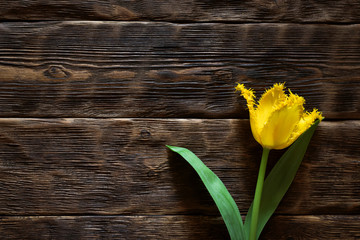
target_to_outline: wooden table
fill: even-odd
[[[134,1],[118,0],[66,0],[56,1],[34,0],[0,1],[0,181],[0,239],[228,239],[227,231],[213,202],[195,173],[183,160],[166,149],[165,144],[187,147],[197,154],[224,181],[245,216],[253,195],[261,149],[251,135],[245,101],[233,90],[237,81],[243,83],[259,92],[277,82],[284,82],[291,90],[307,99],[306,109],[319,108],[326,118],[318,127],[294,182],[278,209],[263,232],[262,239],[360,239],[360,4],[358,0],[338,1],[334,0],[284,1],[262,0],[226,1],[196,0],[177,1],[143,0]],[[283,151],[272,151],[269,166],[273,165]]]

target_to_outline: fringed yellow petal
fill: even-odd
[[[260,134],[262,143],[264,147],[271,149],[282,149],[288,146],[288,140],[298,123],[301,118],[301,116],[303,109],[302,105],[299,105],[297,101],[293,102],[289,99],[287,104],[284,104],[283,107],[272,112],[271,115],[262,130]]]
[[[257,142],[261,145],[263,145],[262,142],[260,135],[260,131],[261,129],[257,126],[259,125],[257,119],[258,118],[254,115],[256,115],[256,111],[255,110],[254,114],[250,114],[250,123],[251,129],[253,136]]]
[[[256,98],[253,90],[251,89],[246,89],[244,85],[243,84],[239,84],[235,87],[236,91],[241,91],[241,96],[243,96],[247,102],[247,105],[249,110],[253,110],[254,108],[255,102],[255,98]]]
[[[280,84],[274,84],[273,87],[270,88],[265,91],[262,95],[259,101],[259,105],[261,105],[265,107],[271,107],[286,99],[287,96],[286,95],[284,91],[285,86],[284,85],[283,83],[278,83]]]
[[[260,98],[257,110],[258,124],[259,122],[258,128],[262,129],[266,123],[268,121],[267,120],[276,109],[280,108],[282,104],[283,104],[287,97],[284,91],[284,84],[275,84],[273,87],[265,91],[265,92]]]
[[[249,110],[250,122],[252,132],[254,137],[257,142],[261,144],[260,134],[258,126],[258,119],[256,115],[257,115],[255,107],[256,106],[255,99],[256,97],[253,90],[251,89],[246,89],[244,85],[243,84],[239,84],[235,87],[236,91],[241,91],[241,96],[243,96],[247,102],[247,106]]]
[[[321,113],[317,109],[313,109],[313,110],[311,113],[307,112],[305,112],[294,130],[292,134],[289,138],[288,145],[290,145],[303,133],[309,128],[310,128],[313,123],[314,123],[318,118],[321,122],[324,118]]]
[[[289,90],[289,96],[287,98],[286,105],[292,105],[297,106],[302,109],[301,110],[300,114],[302,115],[304,110],[303,104],[304,105],[305,103],[305,99],[303,97],[296,95],[298,94],[293,94],[289,88],[288,92]]]

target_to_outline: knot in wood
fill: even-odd
[[[212,80],[215,80],[222,81],[233,82],[235,81],[233,76],[233,72],[229,69],[220,69],[222,70],[218,70],[214,72],[214,78],[216,78]]]
[[[143,129],[145,130],[141,130],[140,134],[142,139],[149,139],[151,137],[151,133],[147,130]]]
[[[70,77],[70,73],[66,71],[64,67],[63,66],[55,65],[51,65],[53,66],[49,66],[49,68],[44,72],[44,76],[51,79],[61,80],[66,79]]]

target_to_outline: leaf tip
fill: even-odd
[[[166,147],[173,151],[175,150],[173,149],[177,147],[174,146],[168,145],[165,145]]]

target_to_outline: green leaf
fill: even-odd
[[[215,202],[220,212],[228,230],[230,236],[232,240],[245,240],[244,229],[242,219],[238,207],[223,183],[197,156],[189,150],[185,148],[170,146],[167,145],[168,148],[175,152],[179,154],[193,167],[200,177],[205,186]]]
[[[257,230],[257,239],[258,239],[265,225],[276,209],[292,182],[301,163],[313,134],[320,121],[316,121],[308,130],[301,135],[283,155],[273,168],[265,180],[264,184],[259,213],[259,218]],[[246,216],[244,228],[246,236],[248,236],[250,229],[252,206],[252,204]]]

